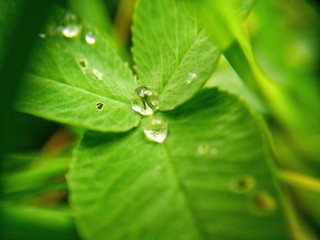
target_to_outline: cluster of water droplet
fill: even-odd
[[[133,110],[144,116],[149,116],[147,120],[144,123],[143,132],[147,139],[151,141],[159,143],[163,143],[166,139],[168,134],[168,125],[166,121],[162,117],[158,116],[153,116],[154,112],[158,109],[159,105],[159,98],[157,92],[149,87],[141,86],[134,90],[131,101],[131,105]]]
[[[199,156],[203,156],[208,154],[213,155],[217,155],[218,153],[218,149],[214,147],[212,147],[207,144],[200,144],[198,147],[197,152]]]
[[[251,193],[254,189],[256,185],[256,181],[254,177],[249,175],[244,175],[246,176],[239,177],[231,181],[229,186],[232,191],[238,194],[249,194],[250,196],[249,200],[250,202],[249,207],[252,212],[258,215],[268,215],[274,212],[276,208],[276,202],[274,199],[268,192],[264,191],[259,191],[253,194]]]
[[[55,28],[51,26],[53,25],[48,26],[46,31],[42,32],[39,33],[39,37],[45,40],[48,36],[52,36],[57,34],[57,33],[68,39],[72,39],[77,37],[81,35],[84,31],[84,37],[83,37],[85,42],[90,45],[94,45],[96,42],[96,37],[93,31],[91,30],[87,30],[83,31],[83,28],[84,29],[83,25],[79,19],[76,15],[70,12],[67,12],[61,20],[59,24],[57,24]]]
[[[276,208],[276,202],[274,198],[266,191],[259,191],[255,190],[256,184],[257,186],[256,180],[253,176],[247,175],[243,175],[245,176],[240,176],[233,179],[229,183],[229,187],[231,191],[237,194],[243,194],[248,196],[249,205],[248,203],[249,208],[254,214],[261,215],[268,215],[274,212]],[[206,143],[200,143],[196,149],[196,154],[200,157],[212,157],[219,154],[218,148],[213,147]],[[206,173],[209,171],[207,167],[204,172]]]

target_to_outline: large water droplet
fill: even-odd
[[[191,84],[197,76],[197,74],[193,72],[189,72],[191,73],[188,73],[188,75],[186,79],[186,83],[189,84]]]
[[[231,190],[237,193],[244,193],[248,192],[254,188],[255,184],[256,183],[254,178],[251,176],[246,175],[238,178],[230,182],[230,186]]]
[[[268,193],[263,191],[254,195],[252,203],[252,208],[253,212],[259,215],[268,215],[272,213],[276,210],[277,207],[276,202],[272,196]]]
[[[159,105],[159,101],[157,92],[150,88],[142,86],[143,87],[138,87],[133,93],[131,102],[132,108],[135,111],[141,114],[142,115],[151,115],[158,109]]]
[[[96,41],[96,38],[93,32],[91,31],[87,31],[85,35],[85,41],[90,45],[94,45]]]
[[[144,127],[144,133],[148,140],[159,143],[163,143],[166,139],[168,134],[168,125],[166,121],[161,117],[157,116],[153,116],[148,119],[147,120]]]
[[[103,76],[102,71],[101,73],[98,69],[94,68],[93,68],[91,72],[92,72],[93,76],[98,80],[102,80]]]
[[[61,26],[61,32],[64,37],[69,38],[73,38],[79,35],[80,31],[81,33],[82,26],[76,15],[75,15],[71,13],[67,13],[62,21]]]

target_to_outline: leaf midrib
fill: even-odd
[[[161,144],[166,155],[167,161],[167,165],[174,179],[176,184],[178,187],[183,199],[184,199],[185,205],[194,223],[195,228],[199,235],[200,239],[207,239],[206,234],[200,224],[198,218],[197,220],[196,214],[192,207],[191,202],[186,192],[182,182],[180,180],[178,175],[168,148],[166,147],[165,143]]]
[[[58,85],[65,86],[76,90],[77,91],[83,92],[87,94],[93,95],[101,98],[107,99],[111,101],[116,102],[119,104],[126,105],[130,105],[129,102],[130,101],[126,102],[116,99],[109,98],[105,96],[89,91],[86,89],[79,88],[72,85],[67,84],[62,82],[47,78],[31,73],[28,73],[27,71],[26,75],[31,77],[32,76],[39,79],[43,79],[47,81],[53,82]],[[65,88],[64,86],[63,88]]]

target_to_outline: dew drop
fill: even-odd
[[[67,13],[61,23],[61,32],[64,37],[69,38],[73,38],[79,35],[80,31],[81,33],[82,26],[76,15],[75,15],[71,13]]]
[[[131,102],[132,109],[137,112],[144,116],[151,115],[158,109],[159,105],[159,101],[157,92],[150,88],[142,86],[143,87],[139,87],[133,92]]]
[[[151,116],[153,117],[149,117],[146,121],[143,132],[148,140],[159,143],[163,143],[166,139],[168,134],[168,125],[166,121],[161,117],[157,116]]]
[[[96,41],[96,38],[93,32],[91,31],[87,31],[85,35],[85,41],[90,45],[94,45]]]
[[[91,72],[96,79],[98,80],[102,80],[103,76],[102,71],[101,73],[98,69],[94,68],[93,68]]]
[[[189,84],[191,84],[197,76],[197,74],[193,72],[190,72],[187,77],[186,79],[186,83]]]
[[[197,151],[199,155],[203,156],[204,155],[208,153],[209,147],[207,144],[200,144],[198,147]]]
[[[255,178],[251,177],[253,176],[246,175],[241,177],[240,177],[230,182],[230,186],[231,190],[237,193],[244,193],[248,192],[253,189],[256,183]]]
[[[274,199],[269,193],[262,191],[263,192],[259,192],[253,196],[252,203],[252,208],[253,212],[259,215],[268,215],[272,213],[276,210],[277,206],[275,201]]]
[[[97,109],[101,111],[104,106],[104,104],[99,102],[99,103],[96,104]]]
[[[43,39],[47,38],[46,37],[46,34],[43,32],[42,32],[38,34],[39,37]]]

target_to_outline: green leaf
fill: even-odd
[[[8,171],[1,176],[2,187],[1,198],[6,200],[18,198],[22,196],[30,196],[45,192],[49,192],[56,191],[61,189],[66,190],[66,183],[62,179],[57,178],[64,176],[69,166],[70,159],[66,158],[55,158],[51,159],[47,159],[40,164],[36,167],[30,167],[13,173]],[[13,160],[20,160],[18,159],[10,158]]]
[[[131,95],[136,86],[133,76],[128,67],[121,60],[111,46],[107,38],[93,28],[78,24],[81,28],[81,32],[74,38],[66,38],[61,33],[62,27],[58,25],[65,15],[57,14],[57,20],[53,20],[49,23],[45,32],[46,35],[44,39],[40,39],[37,47],[34,52],[28,72],[29,73],[20,89],[20,93],[15,107],[20,111],[60,122],[100,131],[125,131],[139,124],[140,116],[132,111],[130,104]],[[85,35],[89,30],[95,37],[95,44],[88,44],[85,39]]]
[[[283,84],[268,77],[260,67],[256,61],[252,47],[249,38],[242,25],[242,15],[236,10],[235,0],[231,1],[215,1],[206,0],[197,2],[194,6],[199,9],[199,19],[206,28],[208,32],[220,49],[224,51],[224,55],[241,78],[266,104],[266,105],[276,118],[278,118],[282,123],[295,131],[307,133],[311,133],[315,131],[319,132],[319,124],[312,115],[306,109],[304,104],[298,101],[294,93],[290,92],[288,88]]]
[[[140,85],[148,86],[155,89],[160,94],[160,110],[171,110],[191,98],[208,79],[212,73],[219,57],[219,52],[217,48],[202,30],[198,28],[194,15],[183,1],[179,0],[158,0],[154,1],[140,0],[137,4],[134,21],[133,32],[133,52],[136,72],[138,73]]]
[[[71,190],[71,203],[75,211],[79,230],[85,239],[120,239],[287,239],[280,200],[267,163],[269,157],[263,133],[257,120],[237,98],[216,90],[211,89],[202,91],[189,102],[175,110],[162,115],[168,121],[169,135],[165,142],[161,144],[147,141],[141,127],[125,134],[99,134],[90,132],[85,135],[75,152],[75,158],[67,179]]]
[[[9,239],[22,240],[27,239],[40,240],[44,239],[51,240],[59,239],[64,240],[75,240],[80,239],[76,230],[73,218],[70,213],[64,211],[50,210],[21,205],[19,204],[12,205],[8,204],[2,204],[0,207],[0,227],[2,239]]]

